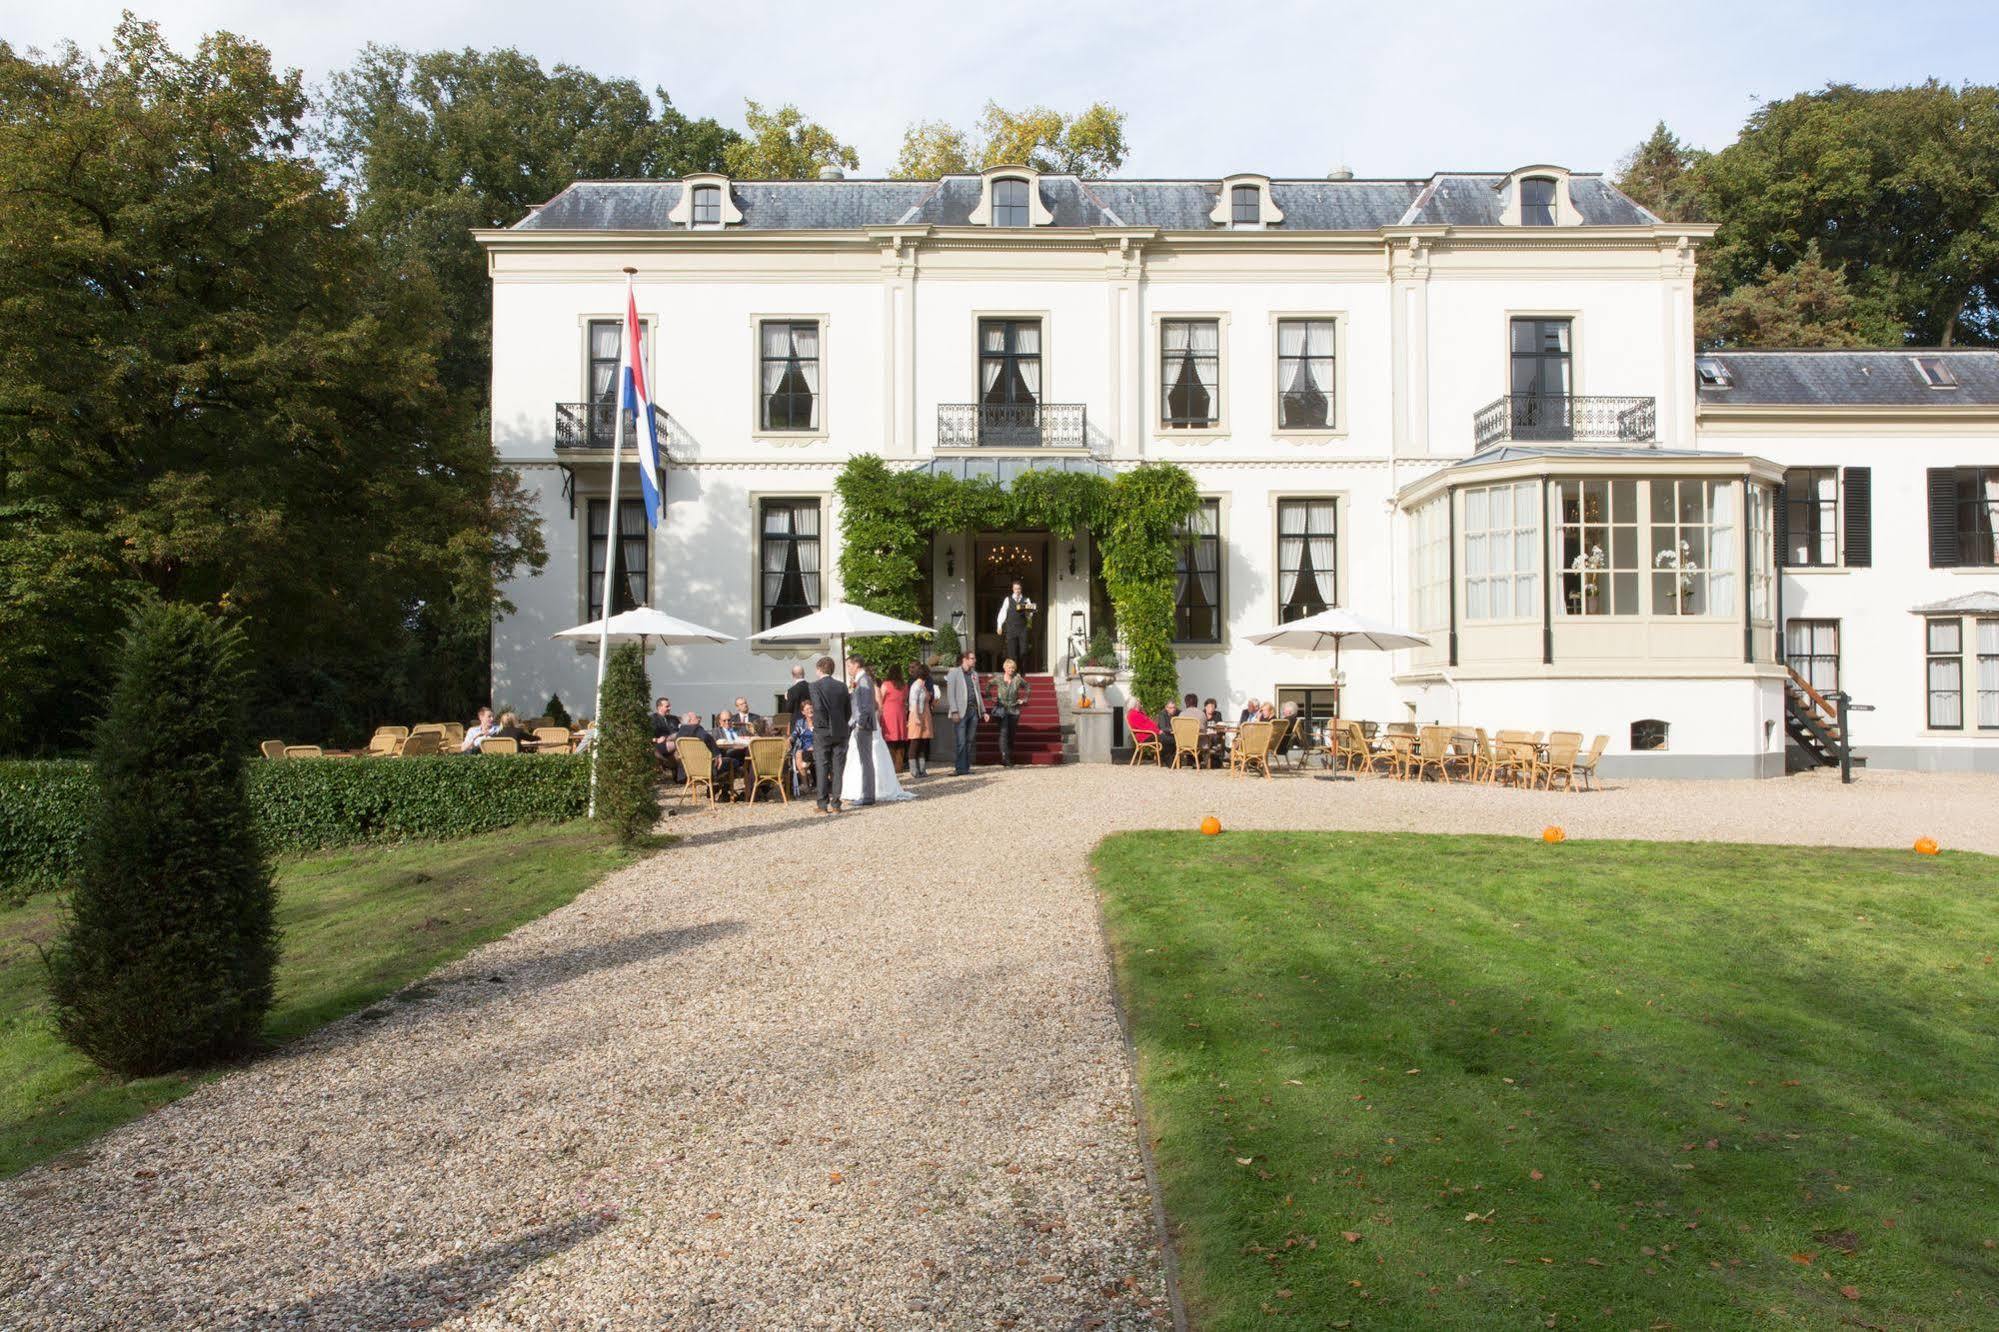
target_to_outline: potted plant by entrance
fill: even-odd
[[[1108,632],[1100,628],[1090,641],[1079,668],[1079,673],[1086,685],[1101,690],[1114,682],[1117,669],[1117,658],[1115,646]]]

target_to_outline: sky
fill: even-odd
[[[1692,1],[1677,4],[1503,3],[1178,3],[959,4],[930,10],[911,3],[675,2],[462,0],[67,0],[0,15],[0,37],[19,47],[101,46],[128,3],[180,48],[221,27],[258,40],[317,82],[370,42],[411,48],[516,46],[540,58],[665,88],[680,109],[740,127],[743,99],[795,103],[859,150],[864,175],[886,174],[910,121],[936,118],[970,126],[986,100],[1075,111],[1103,99],[1128,113],[1126,175],[1216,177],[1236,172],[1317,177],[1342,164],[1363,176],[1418,177],[1440,170],[1505,169],[1536,162],[1607,171],[1660,120],[1698,147],[1725,147],[1759,103],[1838,81],[1880,87],[1936,77],[1949,83],[1999,78],[1999,3]]]

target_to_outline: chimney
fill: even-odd
[[[1354,179],[1354,173],[1350,168],[1342,164],[1336,166],[1327,173],[1327,179],[1333,181],[1346,181]]]
[[[817,178],[823,181],[837,181],[845,179],[844,172],[841,167],[834,165],[827,165],[820,168]]]

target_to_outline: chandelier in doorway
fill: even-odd
[[[1029,547],[1011,543],[999,542],[986,547],[984,554],[984,563],[987,571],[1012,570],[1026,570],[1035,566],[1035,552]]]

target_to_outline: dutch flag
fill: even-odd
[[[636,443],[645,511],[649,526],[657,528],[659,522],[662,494],[659,471],[657,418],[645,381],[641,340],[641,326],[636,307],[635,295],[628,284],[628,304],[621,375],[623,409],[632,413],[638,435]]]

